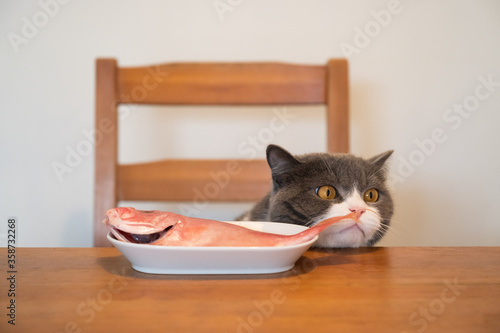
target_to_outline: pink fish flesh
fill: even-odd
[[[344,219],[358,220],[355,212],[347,215],[327,219],[308,229],[294,235],[282,235],[257,231],[229,223],[212,220],[188,217],[170,212],[156,211],[143,211],[128,207],[112,208],[106,212],[107,218],[103,221],[117,239],[127,242],[169,246],[232,246],[236,247],[253,246],[261,247],[266,246],[283,246],[303,243],[311,240],[327,227]]]

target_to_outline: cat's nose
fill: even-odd
[[[359,219],[363,213],[364,214],[366,211],[366,210],[362,208],[349,208],[350,211],[356,214],[356,218]]]

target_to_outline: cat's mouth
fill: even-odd
[[[355,222],[355,223],[342,229],[335,233],[342,233],[349,232],[360,231],[365,237],[365,233],[363,230],[360,226],[358,222]]]

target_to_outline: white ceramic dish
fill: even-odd
[[[295,245],[276,247],[195,247],[161,246],[129,243],[118,240],[108,233],[107,238],[130,262],[135,270],[146,273],[159,274],[257,274],[281,272],[291,269],[304,252],[313,244],[317,237],[307,242]],[[308,228],[303,226],[291,224],[270,222],[227,222],[266,232],[287,235],[298,233]]]

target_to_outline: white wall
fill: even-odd
[[[275,61],[322,64],[329,58],[347,55],[341,48],[349,50],[351,89],[352,153],[368,157],[389,149],[395,150],[392,166],[396,210],[392,231],[380,245],[455,245],[459,246],[500,245],[499,177],[500,109],[500,1],[401,1],[398,5],[388,1],[231,1],[240,4],[219,16],[212,1],[69,1],[62,5],[54,0],[12,1],[0,3],[0,221],[0,245],[5,245],[7,217],[18,219],[18,244],[22,246],[92,246],[93,152],[81,150],[90,147],[86,134],[94,128],[94,62],[97,57],[116,57],[121,65],[138,65],[174,61]],[[229,156],[242,157],[236,148],[250,136],[259,134],[273,116],[272,108],[244,108],[235,114],[224,108],[216,109],[215,115],[208,115],[206,109],[187,107],[162,110],[152,107],[123,109],[121,140],[128,148],[120,150],[120,160],[127,162],[165,157]],[[324,110],[320,107],[300,108],[281,106],[274,111],[295,115],[283,131],[275,133],[273,141],[296,153],[325,150]],[[251,204],[225,206],[215,205],[199,211],[200,216],[229,219]],[[66,164],[68,150],[82,151],[81,160],[72,160],[71,171],[58,177],[52,168],[54,163]],[[142,207],[178,209],[177,204],[162,205],[146,202]],[[456,114],[449,108],[464,104],[473,111]],[[370,27],[371,37],[361,38],[359,31]],[[482,86],[481,79],[494,81],[493,86]],[[434,131],[439,143],[429,144]],[[181,145],[172,143],[179,138],[186,141]],[[382,15],[389,9],[393,11],[390,17]],[[425,144],[426,155],[418,143]],[[249,121],[247,115],[256,113]]]

